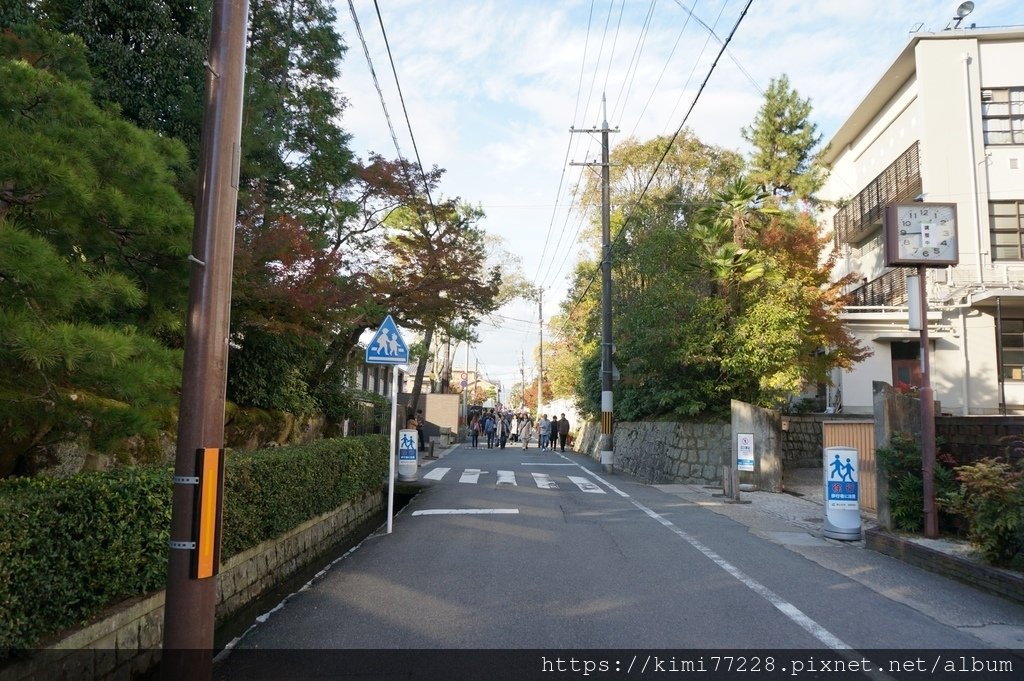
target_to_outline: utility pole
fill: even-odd
[[[182,679],[207,680],[211,678],[219,552],[219,521],[222,478],[224,421],[234,237],[237,209],[238,166],[243,103],[246,43],[248,28],[248,0],[216,0],[213,4],[207,64],[206,92],[192,250],[188,309],[175,464],[161,672],[163,681]]]
[[[540,419],[541,411],[541,407],[543,396],[543,353],[544,349],[543,342],[543,316],[542,309],[543,289],[538,289],[538,303],[539,325],[540,336],[539,349],[539,363],[537,393],[537,409],[538,413],[537,418]]]
[[[612,309],[611,248],[610,225],[610,175],[609,132],[618,132],[618,129],[610,129],[607,122],[606,101],[603,94],[602,103],[604,120],[601,128],[579,129],[570,129],[574,133],[602,133],[602,158],[600,163],[588,162],[570,164],[589,166],[600,165],[602,182],[602,303],[601,430],[599,447],[602,466],[606,472],[611,472],[613,465],[613,394],[612,390],[613,372]]]
[[[463,374],[466,380],[461,380],[460,384],[463,395],[463,415],[468,432],[469,419],[468,402],[469,385],[468,382],[469,362],[470,354],[470,343],[468,339],[466,342],[465,367]]]

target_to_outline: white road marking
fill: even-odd
[[[500,470],[496,472],[498,477],[496,484],[501,485],[505,484],[513,486],[518,486],[513,471]]]
[[[447,472],[448,472],[452,469],[443,467],[441,468],[437,468],[432,470],[424,476],[424,479],[435,480],[441,480]]]
[[[596,474],[581,465],[577,464],[585,472],[624,498],[629,498],[632,504],[647,515],[661,524],[688,543],[725,571],[766,600],[791,620],[829,648],[835,650],[849,650],[851,647],[786,600],[730,563],[690,534],[679,528],[666,518],[633,499],[626,493],[618,489]]]
[[[582,492],[601,494],[606,494],[605,490],[587,479],[583,477],[569,475],[568,479],[574,483]]]
[[[535,481],[537,487],[544,489],[558,489],[557,484],[553,481],[549,475],[542,473],[533,473],[531,474]]]
[[[529,462],[524,462],[520,465],[527,466],[576,466],[579,464],[571,463],[551,463]]]
[[[503,514],[518,514],[519,510],[515,508],[502,508],[498,509],[431,509],[414,511],[411,516],[440,515],[480,515]]]
[[[478,483],[480,474],[487,472],[479,469],[465,469],[460,478],[459,483],[465,483],[474,484]]]
[[[616,493],[620,496],[625,498],[629,498],[628,494],[620,490],[606,480],[602,478],[588,469],[581,466],[580,467],[582,470],[590,475]]]

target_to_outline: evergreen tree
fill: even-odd
[[[742,130],[743,138],[755,147],[750,162],[749,179],[762,186],[770,195],[784,199],[790,196],[798,200],[809,201],[825,180],[817,161],[821,152],[815,148],[822,142],[816,125],[810,121],[811,107],[810,99],[801,99],[796,90],[791,87],[787,75],[772,80],[765,94],[765,101],[759,109],[752,126]]]
[[[180,353],[170,347],[178,342],[182,330],[192,218],[189,206],[175,190],[187,154],[180,144],[140,129],[92,103],[81,43],[35,27],[20,34],[9,29],[2,38],[4,58],[0,58],[0,163],[0,474],[10,474],[20,458],[37,448],[84,433],[91,444],[104,449],[126,435],[154,433],[173,407],[180,378]]]

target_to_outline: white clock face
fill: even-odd
[[[899,260],[926,263],[930,261],[955,263],[958,259],[955,207],[950,205],[939,205],[917,204],[917,205],[896,205],[896,251]]]

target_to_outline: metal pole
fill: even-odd
[[[1003,349],[1002,326],[1001,296],[996,296],[996,308],[997,342],[996,346],[997,354],[997,362],[999,393],[999,410],[1001,415],[1006,415],[1005,378],[1003,367]],[[966,332],[963,337],[966,341]]]
[[[935,433],[935,413],[933,392],[930,377],[930,351],[928,329],[928,303],[926,281],[927,266],[918,265],[918,273],[920,292],[922,320],[920,335],[922,378],[922,384],[920,390],[921,436],[923,487],[924,535],[929,538],[938,538],[938,522],[935,498],[934,471],[936,456]]]
[[[538,423],[541,416],[541,408],[543,396],[543,353],[544,349],[543,342],[543,318],[542,305],[543,289],[538,289],[538,304],[539,326],[540,333],[539,342],[539,363],[537,387],[537,417]]]
[[[395,467],[397,432],[397,400],[398,392],[397,388],[398,370],[398,365],[394,365],[391,396],[391,422],[389,456],[388,491],[387,530],[387,534],[392,533],[392,528],[394,501]]]
[[[613,376],[612,353],[612,289],[611,266],[609,130],[606,115],[606,107],[603,95],[604,119],[602,126],[602,161],[601,165],[602,179],[602,354],[601,377],[602,390],[601,399],[601,425],[600,448],[601,464],[606,472],[611,472],[613,465],[613,403],[612,380]]]
[[[206,93],[192,251],[184,361],[181,390],[170,535],[171,543],[165,606],[161,679],[211,679],[217,585],[216,576],[193,580],[190,574],[192,555],[193,501],[196,485],[185,482],[196,477],[196,451],[202,448],[223,448],[224,421],[234,237],[237,208],[238,167],[243,103],[245,59],[249,0],[216,0],[213,4],[207,68]]]
[[[468,402],[469,385],[468,381],[470,348],[470,343],[467,339],[466,344],[466,352],[465,369],[464,373],[466,378],[464,385],[461,385],[463,396],[463,408],[464,422],[467,428],[467,434],[468,432],[469,419]]]

